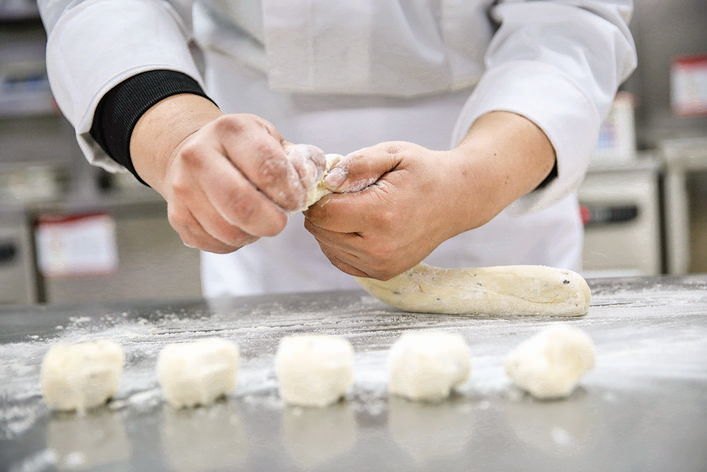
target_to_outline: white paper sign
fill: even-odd
[[[39,271],[46,277],[65,277],[107,274],[114,272],[118,266],[118,254],[115,230],[115,219],[106,213],[92,213],[73,215],[49,215],[41,217],[36,227],[35,234]]]

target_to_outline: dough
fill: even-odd
[[[544,330],[523,342],[507,355],[504,362],[505,371],[517,386],[539,399],[563,398],[571,394],[585,373],[594,367],[595,359],[594,346],[589,336],[578,328],[566,325],[555,325]]]
[[[439,331],[424,331],[404,333],[391,348],[388,361],[389,375],[389,391],[393,394],[413,400],[432,401],[439,401],[448,397],[452,389],[466,382],[471,370],[471,357],[469,349],[462,336],[458,334]]]
[[[170,344],[163,348],[158,357],[157,366],[157,376],[166,399],[175,408],[191,407],[199,405],[209,405],[216,399],[225,395],[235,388],[240,361],[238,345],[233,342],[217,338],[210,338],[188,343]]]
[[[117,390],[122,372],[124,357],[123,349],[116,342],[105,340],[72,344],[59,344],[52,346],[43,358],[40,373],[41,388],[45,400],[51,409],[68,411],[75,410],[82,411],[105,403]]]
[[[591,293],[586,281],[578,274],[572,271],[534,265],[457,269],[440,269],[422,263],[387,281],[356,277],[357,282],[370,294],[385,303],[405,311],[416,312],[456,314],[523,315],[579,316],[586,314],[589,308]],[[326,167],[323,173],[310,173],[311,183],[308,187],[307,201],[304,210],[332,192],[322,183],[327,174],[344,156],[336,154],[326,154]]]
[[[575,272],[542,266],[525,265],[521,266],[502,266],[471,269],[440,269],[422,263],[387,281],[364,278],[356,278],[359,284],[373,296],[390,305],[405,311],[454,314],[527,315],[581,316],[588,311],[591,295],[586,281]]]
[[[280,395],[284,402],[292,405],[322,407],[332,404],[343,397],[352,384],[353,374],[353,349],[349,341],[342,337],[326,335],[297,335],[283,338],[280,342],[275,361],[276,372],[279,382]]]
[[[341,154],[326,154],[325,157],[326,162],[324,171],[321,173],[310,172],[302,179],[306,181],[310,179],[308,184],[306,202],[302,210],[303,211],[310,207],[322,198],[332,192],[325,186],[324,181],[328,171],[336,165],[343,157]],[[290,151],[287,156],[291,156],[296,153]],[[297,152],[303,153],[300,147]],[[319,151],[316,147],[315,150]]]

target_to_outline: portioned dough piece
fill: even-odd
[[[291,405],[322,407],[332,404],[343,397],[352,384],[353,374],[353,349],[349,341],[342,337],[326,335],[296,335],[282,338],[274,361],[279,382],[279,393],[284,402]]]
[[[164,347],[158,356],[157,367],[157,376],[165,397],[174,408],[192,407],[199,405],[208,405],[218,398],[225,395],[235,388],[240,362],[239,349],[237,343],[217,338],[210,338],[187,343],[171,344]]]
[[[107,340],[70,344],[59,344],[52,346],[43,358],[40,373],[40,381],[44,399],[51,409],[68,411],[75,410],[82,411],[105,403],[117,390],[122,372],[124,357],[124,352],[118,343]]]
[[[566,325],[555,325],[544,330],[523,342],[507,355],[504,362],[505,371],[517,386],[539,399],[563,398],[569,396],[577,386],[583,375],[594,367],[595,359],[594,346],[589,336],[578,328]]]
[[[520,266],[503,266],[469,269],[440,269],[422,263],[387,281],[364,278],[356,278],[359,284],[374,297],[396,308],[412,312],[459,314],[581,316],[588,311],[591,295],[586,281],[576,272],[543,266],[524,265]]]
[[[452,389],[462,384],[468,379],[471,369],[471,356],[468,346],[461,335],[440,331],[423,331],[404,333],[391,348],[388,361],[389,375],[389,391],[393,394],[413,400],[429,401],[431,402],[443,400],[449,396]]]

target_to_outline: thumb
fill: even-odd
[[[324,179],[324,183],[329,190],[339,193],[348,193],[360,191],[378,181],[382,176],[391,171],[400,163],[401,156],[385,147],[380,145],[359,150],[345,156],[330,169]]]

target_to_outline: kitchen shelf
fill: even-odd
[[[39,11],[36,2],[23,0],[0,0],[0,22],[35,20],[39,20]]]
[[[0,119],[44,115],[57,115],[47,75],[45,60],[46,35],[40,21],[28,23],[11,23],[3,22],[3,16],[0,12],[0,23],[3,27],[0,31]]]

